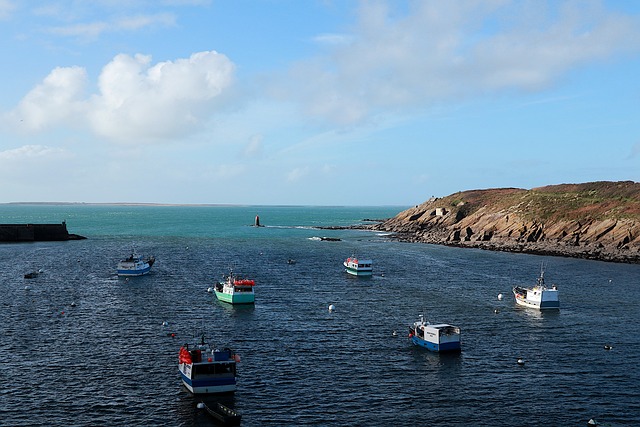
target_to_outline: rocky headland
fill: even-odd
[[[394,217],[367,227],[374,230],[392,232],[395,238],[406,241],[495,250],[582,258],[615,262],[640,263],[640,183],[625,181],[553,185],[531,189],[508,188],[464,191],[440,198],[434,197],[423,203],[400,213]]]

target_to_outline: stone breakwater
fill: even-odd
[[[522,216],[509,211],[494,211],[488,207],[483,207],[468,216],[454,210],[448,211],[437,203],[438,198],[404,212],[395,217],[378,224],[367,226],[368,229],[395,233],[392,237],[401,241],[426,243],[500,251],[518,252],[545,255],[573,257],[614,262],[633,263],[640,263],[640,222],[628,219],[581,220],[571,220],[547,222],[526,219]]]
[[[60,224],[0,224],[0,242],[16,243],[21,242],[52,241],[57,241],[78,240],[85,239],[85,237],[68,233],[65,221]]]

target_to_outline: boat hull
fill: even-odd
[[[147,265],[147,266],[141,269],[118,269],[116,273],[120,276],[141,276],[150,273],[151,267],[152,266]]]
[[[183,373],[181,373],[183,385],[193,394],[213,394],[232,393],[236,391],[236,386],[235,379],[224,380],[220,379],[216,380],[193,380],[189,378]]]
[[[373,273],[372,270],[360,270],[346,267],[348,268],[345,269],[346,273],[356,276],[372,276]]]
[[[255,301],[255,295],[253,292],[233,293],[233,294],[222,292],[215,290],[216,297],[220,301],[231,304],[253,304]]]
[[[419,346],[423,347],[431,351],[436,352],[461,352],[461,345],[460,341],[439,343],[433,342],[428,341],[420,338],[414,335],[411,339],[413,344]]]
[[[519,287],[514,287],[513,292],[516,303],[520,306],[540,310],[557,310],[560,308],[560,304],[557,290],[553,289],[540,289],[536,288],[530,289]]]

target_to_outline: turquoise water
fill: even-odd
[[[9,205],[0,205],[0,223],[58,223],[66,221],[70,233],[96,238],[120,236],[125,237],[178,237],[261,238],[285,237],[300,230],[329,225],[336,226],[346,226],[362,223],[362,219],[382,219],[391,217],[406,208],[402,207],[359,207],[257,206],[149,206],[99,205]],[[261,224],[272,229],[269,234],[259,235],[247,226],[253,226],[256,214],[260,216]]]
[[[640,266],[395,242],[378,233],[355,230],[325,230],[316,226],[344,226],[395,215],[402,207],[363,207],[0,205],[0,222],[67,222],[69,232],[88,237],[79,241],[0,244],[0,323],[3,327],[0,351],[4,358],[0,376],[0,425],[141,425],[210,426],[213,420],[195,406],[199,402],[182,387],[177,369],[178,349],[203,330],[212,340],[241,354],[237,393],[215,398],[243,413],[243,426],[321,425],[326,426],[455,426],[584,426],[591,417],[608,426],[640,425],[639,373],[640,353]],[[423,312],[429,321],[450,323],[462,329],[462,352],[458,355],[438,355],[409,344],[408,327]],[[546,265],[546,282],[559,285],[561,311],[542,313],[517,307],[510,292],[513,285],[533,285],[543,261]],[[230,269],[256,281],[255,307],[236,308],[220,302],[207,290]],[[157,258],[150,275],[124,281],[115,274],[116,263],[132,249]],[[355,253],[373,259],[374,277],[356,278],[345,273],[341,261]],[[23,279],[24,272],[44,270],[37,279]],[[256,213],[265,227],[252,227]],[[335,237],[340,241],[322,241],[317,237]],[[524,367],[515,362],[524,357]]]

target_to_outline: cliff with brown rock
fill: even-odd
[[[463,191],[441,198],[433,198],[375,226],[374,229],[394,232],[399,239],[410,241],[507,251],[575,257],[619,262],[640,263],[640,183],[626,181],[552,185],[529,190],[513,188]]]

